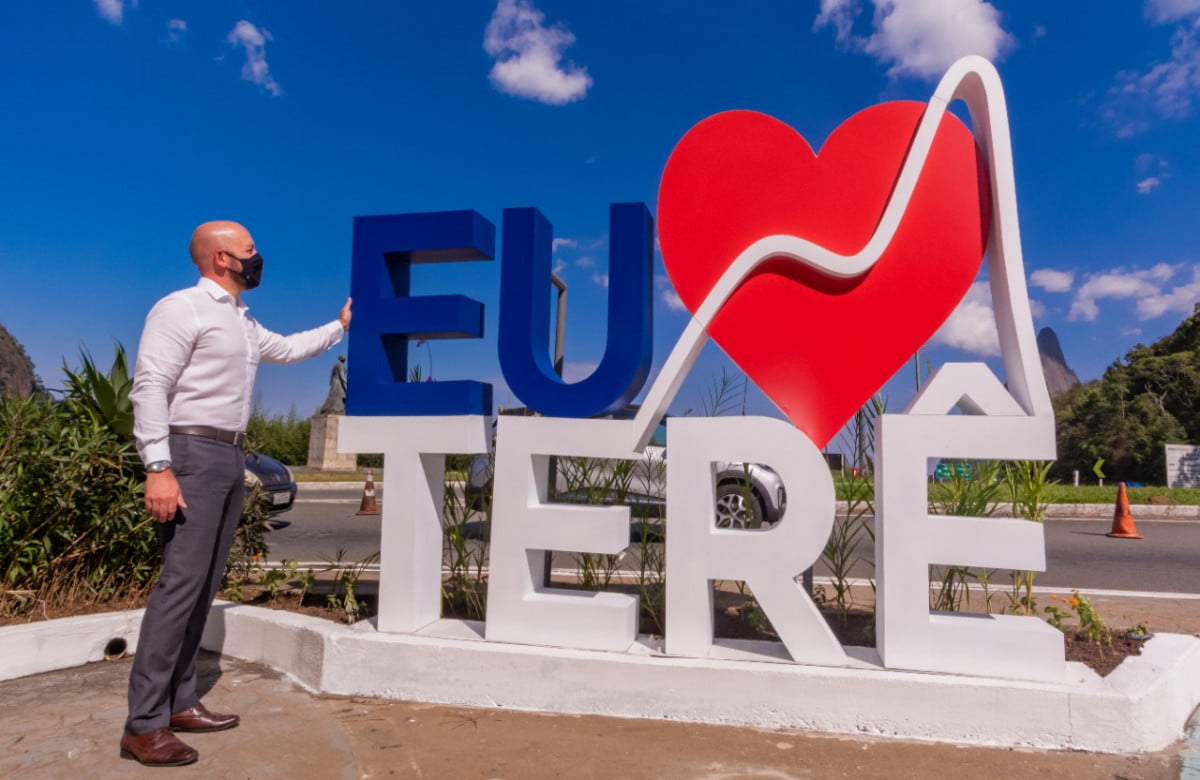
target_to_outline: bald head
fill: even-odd
[[[193,233],[190,243],[190,254],[193,262],[203,273],[212,268],[214,254],[224,251],[230,252],[236,256],[245,256],[254,252],[253,240],[247,229],[238,223],[231,221],[209,221],[198,226]]]
[[[244,290],[244,284],[234,275],[230,273],[230,268],[241,271],[241,259],[255,254],[256,250],[253,239],[248,230],[239,223],[221,220],[206,222],[198,226],[193,233],[189,248],[192,261],[200,271],[200,275],[211,279],[235,296]]]

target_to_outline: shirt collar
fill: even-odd
[[[209,294],[216,302],[233,302],[240,309],[248,309],[248,306],[243,301],[237,300],[226,290],[213,280],[207,277],[201,277],[196,286]]]

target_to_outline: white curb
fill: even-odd
[[[0,628],[0,681],[77,666],[104,659],[106,649],[113,640],[123,640],[125,652],[135,651],[144,609],[33,622]]]

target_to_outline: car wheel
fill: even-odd
[[[727,483],[718,487],[716,498],[716,526],[723,528],[759,528],[765,519],[765,506],[759,497],[752,491],[737,483]]]

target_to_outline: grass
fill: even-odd
[[[334,482],[365,482],[366,476],[366,470],[356,471],[302,471],[294,467],[290,467],[296,482],[301,483]],[[382,469],[372,469],[376,484],[382,481]]]
[[[1076,487],[1069,485],[1052,485],[1047,488],[1046,494],[1049,502],[1058,504],[1076,503],[1112,504],[1116,501],[1118,489],[1116,484],[1107,484],[1103,487],[1096,485],[1083,485]],[[1130,504],[1149,504],[1152,496],[1165,496],[1182,505],[1200,505],[1200,489],[1190,488],[1168,488],[1160,486],[1149,486],[1144,488],[1128,488],[1127,493]]]
[[[366,482],[366,469],[355,471],[301,471],[295,467],[291,467],[296,483],[346,482]],[[447,482],[458,482],[465,481],[467,476],[465,471],[447,471],[445,477]],[[381,484],[383,480],[383,469],[372,469],[375,484]]]
[[[1056,484],[1047,486],[1044,499],[1051,504],[1115,504],[1118,489],[1116,484],[1096,485],[1083,485],[1076,487],[1069,485]],[[1168,488],[1160,486],[1151,486],[1143,488],[1128,488],[1127,492],[1130,503],[1134,505],[1149,505],[1152,496],[1164,496],[1181,505],[1200,505],[1200,489],[1190,488]],[[834,475],[839,500],[847,500],[845,481],[840,476]],[[935,495],[940,486],[937,482],[930,486],[931,495]]]

